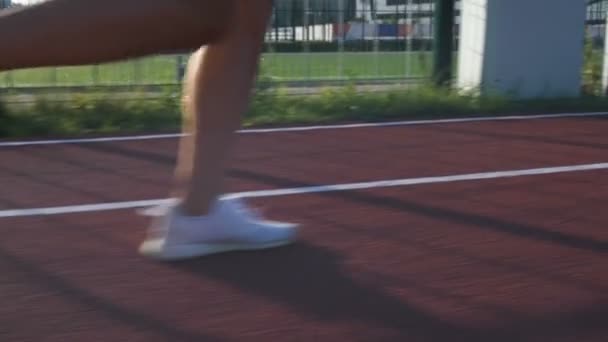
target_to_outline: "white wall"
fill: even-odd
[[[479,87],[483,81],[483,72],[484,56],[486,48],[487,14],[487,0],[464,0],[462,4],[462,22],[460,28],[460,35],[461,39],[459,49],[458,77],[457,84],[459,88],[466,90],[474,89]]]
[[[585,1],[563,0],[463,0],[462,9],[461,41],[459,54],[458,79],[458,86],[465,89],[472,88],[479,88],[483,91],[496,91],[500,93],[511,93],[520,97],[559,96],[577,96],[580,92],[584,39]]]

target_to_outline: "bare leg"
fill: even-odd
[[[272,0],[238,0],[233,29],[228,32],[221,41],[211,45],[196,53],[190,62],[186,82],[184,102],[186,131],[193,131],[193,135],[182,140],[177,176],[178,184],[185,185],[182,192],[184,211],[190,215],[202,215],[207,213],[211,205],[223,190],[223,175],[228,155],[235,141],[235,132],[240,126],[242,114],[246,111],[249,101],[251,89],[254,83],[264,36],[271,13]]]
[[[176,50],[192,50],[211,42],[217,41],[232,24],[231,20],[233,11],[234,0],[123,0],[119,1],[97,0],[50,0],[34,6],[17,10],[0,11],[0,30],[2,37],[0,43],[0,71],[14,69],[47,66],[94,64]]]

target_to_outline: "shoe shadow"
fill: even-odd
[[[221,280],[248,293],[287,305],[297,312],[325,322],[332,321],[382,328],[385,333],[388,329],[392,334],[391,338],[425,340],[471,340],[472,336],[469,331],[446,322],[405,303],[400,299],[371,286],[359,283],[350,276],[340,262],[340,256],[326,249],[306,243],[299,243],[294,245],[269,251],[227,254],[175,263],[174,267],[202,276]]]

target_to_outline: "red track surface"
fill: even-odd
[[[264,208],[269,216],[303,223],[301,241],[293,246],[265,252],[228,254],[176,264],[160,264],[142,258],[135,252],[148,222],[131,210],[39,217],[0,219],[0,341],[383,341],[608,341],[608,288],[608,170],[502,179],[258,199],[252,202]],[[532,168],[608,162],[608,120],[594,118],[496,122],[243,135],[230,171],[230,191],[237,191]],[[0,210],[160,198],[167,196],[176,146],[175,140],[0,148]]]

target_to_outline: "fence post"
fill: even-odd
[[[53,67],[50,69],[50,73],[49,77],[50,79],[49,81],[50,85],[54,87],[58,86],[58,71],[57,67]]]
[[[15,87],[14,77],[13,76],[13,72],[11,71],[9,71],[5,73],[5,84],[7,89],[11,89]]]
[[[600,11],[604,14],[601,15],[603,23],[602,27],[603,27],[602,37],[604,46],[603,45],[602,67],[601,88],[602,86],[601,93],[602,96],[608,96],[608,44],[607,46],[608,40],[608,16],[606,13],[605,3],[599,3]]]
[[[433,79],[436,85],[441,86],[445,86],[452,78],[453,43],[454,37],[455,0],[435,0],[434,15],[434,48]]]
[[[96,64],[94,65],[93,65],[91,70],[92,82],[94,86],[100,85],[99,84],[99,66],[100,65]]]
[[[306,81],[311,81],[311,64],[310,43],[309,18],[310,6],[310,0],[303,0],[303,13],[302,30],[302,34],[304,53],[306,57]]]
[[[185,75],[185,70],[183,58],[183,55],[179,54],[178,54],[175,59],[176,65],[176,84],[181,84]]]
[[[405,46],[406,53],[405,64],[406,62],[405,70],[406,78],[413,76],[412,67],[413,59],[415,55],[413,49],[413,44],[412,46],[413,39],[414,29],[414,15],[413,4],[412,0],[407,0],[405,6],[405,13],[404,13],[406,29],[406,48]]]
[[[345,5],[344,0],[338,0],[338,27],[337,31],[338,35],[338,78],[341,80],[344,75],[344,37],[345,31],[344,33],[345,25]]]

